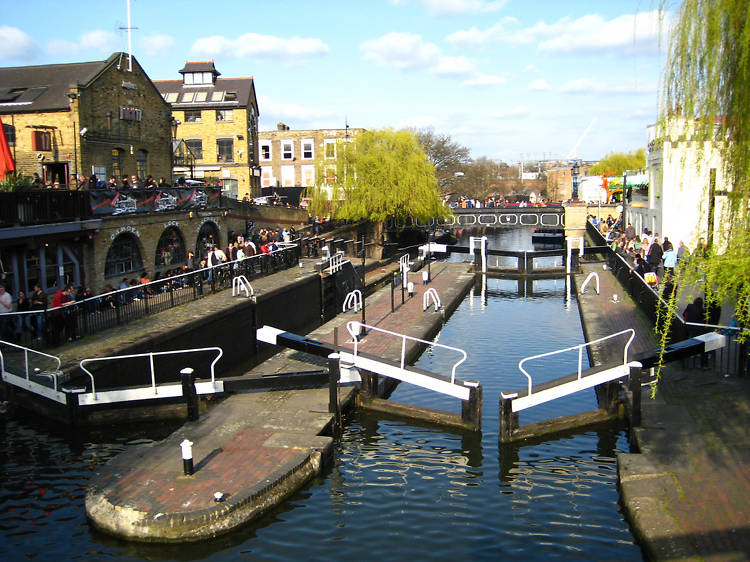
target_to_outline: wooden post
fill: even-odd
[[[195,386],[194,370],[191,368],[185,368],[180,371],[182,386],[182,393],[187,405],[187,413],[189,421],[196,421],[199,417],[199,409],[198,398]]]
[[[333,353],[328,356],[329,384],[329,404],[328,409],[329,413],[334,413],[338,415],[339,406],[338,399],[338,381],[340,377],[340,365],[339,367],[340,355],[337,353]]]
[[[597,385],[595,388],[599,408],[604,410],[609,413],[613,413],[617,411],[619,400],[619,382],[615,380]]]
[[[377,396],[378,384],[378,375],[369,371],[360,370],[361,383],[359,392],[360,392],[361,401],[366,402]]]
[[[470,392],[469,399],[462,402],[462,421],[467,424],[472,426],[472,428],[478,431],[481,429],[482,401],[482,388],[478,381],[465,381],[463,386],[470,387]]]
[[[631,393],[631,403],[632,407],[631,416],[631,427],[639,427],[641,424],[641,378],[642,366],[637,363],[632,365],[631,364],[628,382],[629,389]]]
[[[511,441],[512,432],[514,428],[514,418],[512,410],[512,399],[508,398],[504,398],[501,394],[499,402],[499,441],[503,443]]]

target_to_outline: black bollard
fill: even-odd
[[[182,451],[183,467],[184,475],[188,476],[193,475],[194,471],[193,455],[192,451],[192,447],[193,443],[185,438],[180,445]]]
[[[191,368],[185,368],[180,371],[182,386],[183,397],[185,398],[187,406],[187,412],[188,420],[195,421],[199,419],[199,406],[197,393],[195,387],[195,383],[194,370]]]

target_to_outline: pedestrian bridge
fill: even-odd
[[[442,228],[500,227],[516,227],[520,226],[558,228],[565,228],[565,207],[519,207],[464,209],[453,209],[453,215],[445,219],[432,219],[425,221],[413,220],[414,225],[425,228],[434,226]]]

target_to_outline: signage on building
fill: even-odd
[[[123,226],[114,231],[110,236],[111,240],[115,240],[119,235],[125,233],[129,233],[135,235],[136,237],[140,237],[140,234],[138,230],[132,226],[128,225],[127,226]]]

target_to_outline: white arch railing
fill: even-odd
[[[363,305],[363,301],[362,292],[356,289],[347,294],[343,304],[342,310],[345,314],[345,312],[353,307],[355,312],[362,309]]]
[[[248,298],[254,295],[254,291],[252,287],[247,279],[244,275],[235,276],[232,281],[232,296],[240,295],[240,292],[244,292]]]
[[[436,313],[441,307],[441,304],[439,296],[435,288],[431,286],[423,295],[423,311],[426,311],[430,304],[430,300],[434,305]]]

